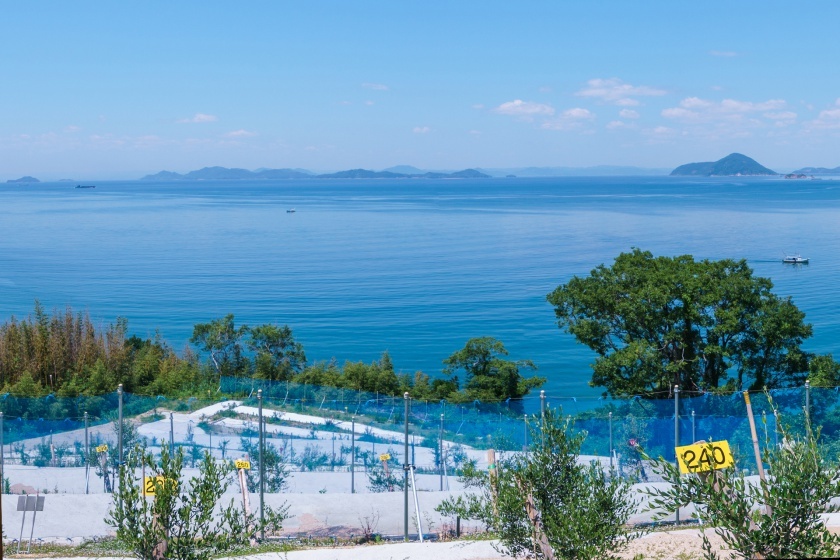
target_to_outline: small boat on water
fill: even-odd
[[[296,211],[296,209],[294,208],[290,208],[292,209],[287,209],[286,212],[289,213],[295,213]]]
[[[74,188],[81,189],[91,189],[96,188],[95,185],[78,185]]]
[[[797,253],[796,255],[786,255],[783,259],[783,263],[792,264],[809,264],[809,258],[803,257]]]

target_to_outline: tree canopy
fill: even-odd
[[[514,361],[503,358],[509,354],[502,342],[492,337],[469,338],[463,349],[457,351],[444,360],[445,367],[443,373],[450,376],[462,369],[466,374],[463,386],[465,397],[470,400],[478,400],[488,402],[496,402],[511,398],[518,399],[524,396],[532,389],[541,386],[547,379],[539,377],[523,377],[520,369],[537,369],[531,360]],[[458,385],[458,378],[454,377],[455,384]]]
[[[789,299],[772,294],[773,284],[769,279],[755,276],[745,260],[696,261],[692,256],[655,257],[649,252],[635,249],[618,256],[611,268],[601,264],[586,277],[575,277],[548,294],[547,299],[554,307],[559,327],[596,352],[590,385],[604,387],[612,395],[648,395],[668,391],[675,383],[686,389],[700,391],[720,389],[737,390],[788,386],[802,383],[807,376],[809,355],[799,347],[812,333],[811,325],[804,322],[805,315]]]

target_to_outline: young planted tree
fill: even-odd
[[[767,451],[764,458],[769,474],[766,480],[755,483],[748,481],[743,472],[734,467],[702,473],[681,474],[677,467],[661,458],[651,466],[671,487],[651,489],[650,508],[662,510],[663,517],[690,503],[696,504],[699,519],[705,524],[710,525],[731,551],[729,559],[837,557],[840,552],[840,536],[829,531],[820,518],[821,514],[840,510],[840,506],[829,502],[840,494],[840,466],[836,460],[825,457],[818,443],[818,437],[807,424],[804,436],[794,438],[785,433],[783,446]],[[704,532],[703,545],[705,559],[715,560],[719,557]]]
[[[486,474],[477,470],[473,461],[466,465],[462,479],[466,488],[474,491],[442,502],[436,510],[444,515],[480,520],[499,537],[505,552],[513,556],[528,555],[542,559],[613,559],[639,532],[629,528],[626,524],[636,505],[630,497],[630,484],[606,471],[598,464],[579,464],[579,455],[586,434],[570,434],[570,421],[563,421],[560,415],[548,410],[542,430],[532,425],[529,452],[502,458]]]
[[[199,464],[199,474],[188,481],[182,479],[184,460],[183,452],[178,447],[172,455],[168,446],[162,446],[159,460],[137,446],[129,455],[119,472],[120,484],[114,499],[114,506],[105,522],[115,528],[117,539],[124,543],[136,557],[143,560],[156,559],[199,560],[248,542],[264,528],[270,534],[278,531],[287,515],[285,506],[278,509],[266,508],[265,524],[261,525],[259,519],[253,514],[245,515],[232,500],[227,506],[220,506],[219,502],[229,483],[230,464],[215,462],[208,452]],[[144,467],[147,480],[139,480]]]

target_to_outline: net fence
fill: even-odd
[[[392,455],[395,467],[404,461],[406,413],[408,409],[410,461],[422,473],[454,472],[468,459],[482,460],[484,448],[515,453],[524,449],[539,428],[543,407],[567,416],[573,431],[586,433],[581,454],[615,468],[618,474],[636,480],[653,480],[639,449],[651,456],[675,460],[675,446],[702,441],[729,441],[739,469],[756,471],[751,432],[743,393],[721,394],[679,393],[661,399],[577,397],[549,394],[498,403],[423,401],[346,389],[242,378],[222,378],[220,389],[227,399],[170,399],[115,392],[95,397],[58,397],[26,398],[0,394],[3,491],[98,492],[109,490],[101,471],[118,464],[120,399],[122,403],[124,454],[139,443],[153,453],[170,444],[183,448],[188,465],[194,465],[206,450],[222,461],[259,453],[257,410],[262,403],[267,446],[291,471],[328,471],[367,470],[379,467],[382,454]],[[813,425],[821,428],[821,441],[835,457],[840,449],[840,391],[833,389],[801,387],[750,393],[761,451],[783,444],[784,437],[803,434],[807,411]]]

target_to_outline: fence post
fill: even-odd
[[[545,425],[545,420],[546,402],[545,391],[541,389],[540,393],[541,419],[540,429],[542,446],[544,447],[544,443],[545,439],[544,435]]]
[[[438,448],[439,456],[438,454],[439,471],[440,487],[440,491],[443,491],[443,444],[444,422],[444,416],[442,413],[440,416],[440,424],[439,435]]]
[[[524,437],[523,441],[524,441],[522,449],[524,453],[528,453],[528,417],[527,413],[523,415],[523,433]]]
[[[0,496],[4,493],[5,489],[4,466],[4,416],[3,412],[0,412]]]
[[[258,405],[259,439],[259,464],[260,486],[260,510],[261,532],[261,540],[265,541],[264,514],[264,489],[265,471],[264,448],[264,440],[263,409],[262,391],[260,388],[257,395]]]
[[[805,408],[806,420],[810,422],[810,381],[806,379],[805,384]]]
[[[409,425],[409,393],[405,391],[404,396],[405,419],[404,452],[404,536],[404,540],[409,541],[408,524],[408,517],[409,497],[408,493],[409,457],[408,441]]]
[[[351,481],[351,494],[355,493],[355,426],[355,414],[351,418],[351,461],[350,465]]]
[[[84,412],[85,445],[85,494],[89,494],[89,465],[90,461],[89,444],[89,421],[88,412]]]
[[[119,384],[117,389],[118,397],[118,439],[119,437],[118,446],[118,467],[121,467],[123,462],[123,385]]]
[[[612,420],[613,414],[611,410],[608,414],[609,432],[609,446],[610,466],[611,472],[614,468],[613,449],[613,427]]]
[[[695,412],[693,409],[691,413],[692,429],[692,443],[694,443],[697,441],[696,438],[695,414]]]
[[[679,391],[680,393],[679,385],[675,385],[674,388],[675,417],[675,423],[674,427],[675,431],[675,447],[679,446],[680,437],[679,428]],[[679,507],[676,507],[675,520],[676,524],[679,524],[680,520],[679,511]],[[676,450],[675,451],[675,463],[677,463]]]

